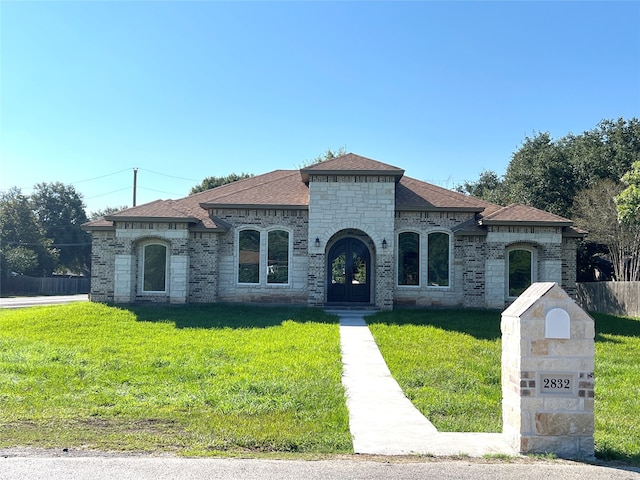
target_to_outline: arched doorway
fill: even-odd
[[[371,264],[370,253],[367,247],[361,240],[351,237],[339,239],[329,250],[327,270],[328,274],[328,280],[327,301],[331,303],[369,303],[371,286]]]

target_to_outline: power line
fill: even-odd
[[[76,182],[71,182],[69,183],[74,184],[86,182],[100,179],[115,175],[129,170],[131,169],[124,169],[119,171],[104,175],[83,180],[75,181]]]
[[[104,196],[123,191],[131,189],[130,185],[129,187],[126,187],[116,190],[100,194],[89,197],[85,197],[86,200],[94,199],[100,197]]]
[[[158,175],[166,177],[178,179],[188,181],[198,181],[200,180],[188,178],[165,174],[151,170],[143,168],[139,168],[139,170],[141,170],[152,173]]]
[[[183,196],[185,195],[173,192],[170,192],[154,189],[149,188],[140,186],[137,187],[140,189],[156,192],[160,193],[164,193],[175,196]]]

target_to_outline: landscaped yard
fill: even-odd
[[[227,306],[135,307],[125,309],[85,303],[72,305],[0,311],[0,447],[24,445],[43,447],[175,452],[188,455],[204,455],[284,452],[321,453],[347,453],[352,451],[341,374],[339,334],[336,318],[314,309]],[[442,431],[501,431],[500,343],[500,312],[481,310],[399,310],[368,317],[370,327],[390,368],[409,398]],[[596,314],[596,449],[598,457],[640,463],[640,320]]]
[[[115,308],[98,304],[82,304],[0,311],[0,447],[19,445],[149,451],[171,451],[192,455],[256,452],[352,452],[342,380],[337,319],[311,309],[212,306]]]
[[[481,310],[434,310],[399,310],[379,313],[367,319],[375,339],[391,371],[413,403],[442,431],[466,431],[499,432],[502,426],[501,409],[500,361],[501,355],[500,312]],[[617,459],[640,464],[640,319],[636,319],[596,314],[596,372],[595,432],[596,454],[601,459]]]

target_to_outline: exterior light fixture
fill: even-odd
[[[320,246],[320,241],[319,237],[316,237],[315,241],[315,245],[318,249]]]
[[[382,244],[382,248],[385,249],[387,248],[387,243],[386,239],[383,239]]]

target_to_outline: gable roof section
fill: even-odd
[[[480,225],[505,225],[517,223],[528,225],[535,225],[564,226],[568,227],[573,225],[572,221],[563,217],[526,205],[514,203],[483,216],[480,220]]]
[[[277,170],[272,172],[223,185],[207,191],[200,194],[199,204],[203,209],[216,208],[277,208],[304,209],[308,208],[308,187],[300,181],[298,170]]]
[[[486,225],[511,225],[552,226],[563,227],[563,235],[581,237],[588,232],[575,228],[571,220],[523,204],[514,204],[504,207],[416,179],[404,176],[404,170],[387,164],[350,153],[300,170],[277,170],[224,185],[177,200],[159,200],[121,211],[83,225],[84,230],[113,230],[115,221],[160,221],[190,224],[190,230],[224,231],[228,229],[228,224],[208,213],[208,209],[227,208],[269,209],[270,208],[307,210],[309,203],[309,188],[306,182],[311,174],[347,175],[390,175],[396,177],[396,211],[459,211],[475,213],[475,217],[453,229],[456,234],[486,234]]]
[[[425,182],[409,177],[402,177],[396,187],[396,210],[439,211],[445,210],[454,211],[482,212],[488,207],[498,207],[482,200],[459,193]]]
[[[364,157],[351,153],[347,154],[306,167],[300,170],[303,182],[308,183],[311,174],[326,175],[347,175],[351,174],[358,175],[388,175],[396,177],[396,181],[404,175],[404,170],[394,166]]]

